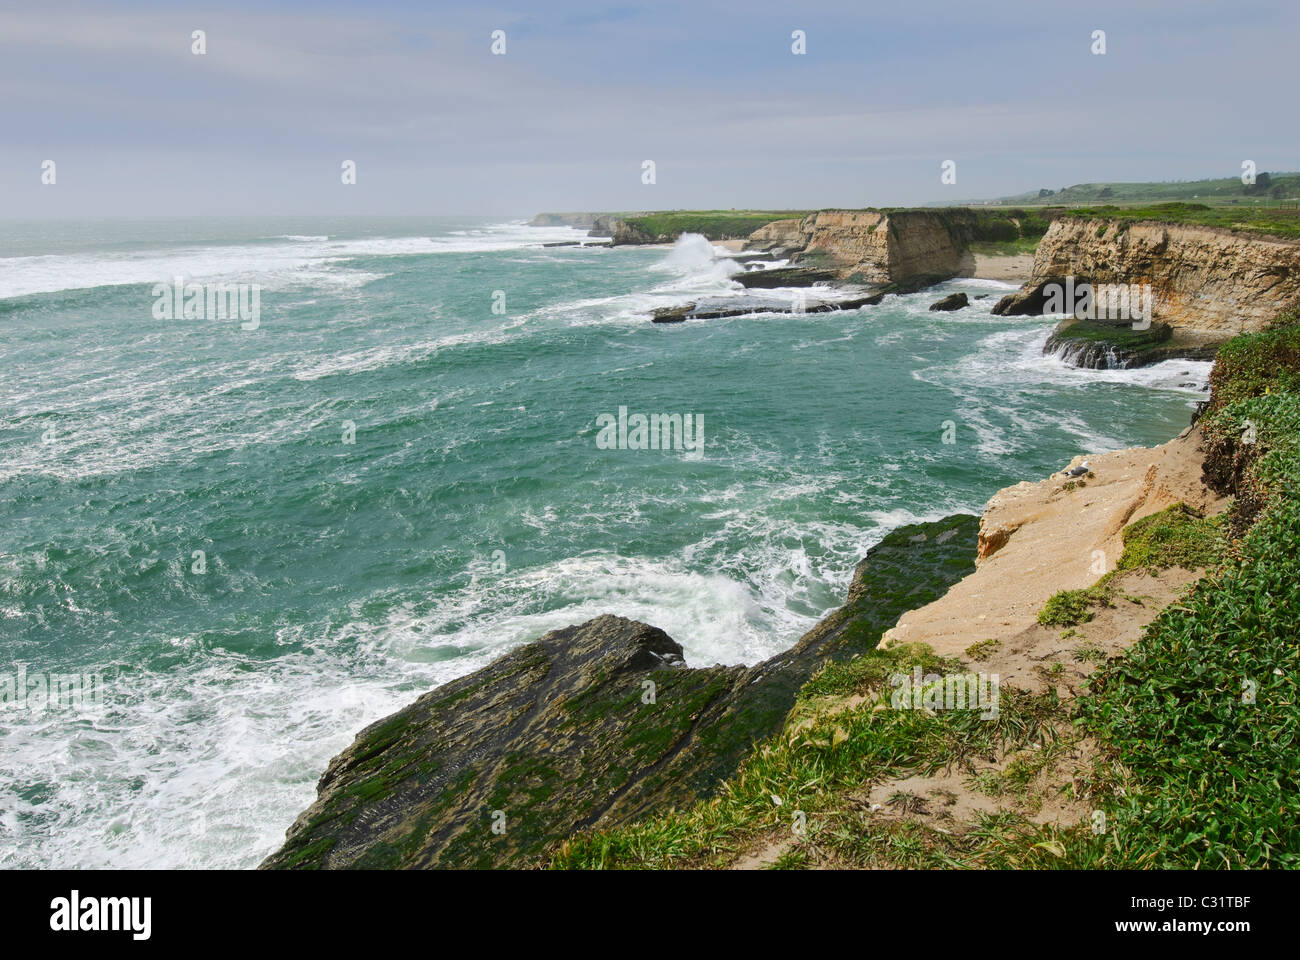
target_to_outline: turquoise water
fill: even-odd
[[[726,265],[703,238],[686,238],[673,249],[540,247],[581,233],[465,219],[245,220],[4,225],[0,243],[0,674],[98,672],[107,678],[104,708],[0,712],[0,866],[252,866],[277,846],[329,760],[364,725],[543,632],[611,611],[661,626],[685,646],[690,664],[755,662],[784,648],[842,598],[854,563],[884,534],[899,524],[979,508],[999,487],[1048,474],[1077,453],[1166,441],[1185,426],[1209,365],[1177,361],[1141,371],[1076,371],[1040,354],[1051,321],[989,315],[1005,284],[968,279],[857,311],[651,325],[648,311],[703,296],[735,297]],[[234,320],[155,320],[152,286],[180,275],[188,281],[258,284],[261,325],[247,332]],[[620,410],[703,418],[704,454],[598,447],[597,417]],[[927,304],[956,289],[987,298],[956,314],[928,313]]]

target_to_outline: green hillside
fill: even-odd
[[[1217,205],[1265,204],[1300,200],[1300,173],[1277,173],[1259,172],[1253,185],[1244,185],[1239,177],[1185,181],[1151,182],[1106,182],[1078,184],[1054,190],[1046,187],[1015,196],[988,201],[988,205],[1070,205],[1159,203],[1178,201]]]

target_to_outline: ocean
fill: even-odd
[[[897,525],[980,508],[1000,487],[1058,471],[1074,454],[1165,442],[1185,427],[1211,365],[1179,360],[1136,371],[1077,371],[1040,352],[1053,321],[990,315],[1007,283],[965,279],[854,311],[650,324],[649,310],[705,297],[739,298],[725,253],[697,235],[668,248],[541,247],[583,237],[580,231],[467,218],[307,218],[9,223],[0,228],[0,677],[97,676],[93,699],[0,706],[0,867],[252,867],[277,847],[329,761],[364,726],[547,631],[611,612],[660,626],[684,646],[689,665],[752,663],[782,650],[843,599],[854,564]],[[158,310],[178,276],[183,283],[244,285],[260,298],[257,324]],[[602,442],[601,424],[656,414],[691,419],[701,449],[636,449],[636,441]],[[958,313],[930,313],[927,305],[955,290],[980,298]]]

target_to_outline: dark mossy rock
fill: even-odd
[[[652,313],[652,323],[678,323],[684,321],[696,307],[696,303],[692,302],[681,306],[655,309]]]
[[[1091,281],[1082,277],[1068,278],[1057,277],[1044,279],[1038,282],[1025,285],[1017,292],[1004,296],[993,306],[992,314],[1002,316],[1043,316],[1053,292],[1048,287],[1060,288],[1056,291],[1058,297],[1063,297],[1067,291],[1080,290]]]
[[[836,280],[837,272],[830,269],[795,267],[781,267],[735,274],[730,278],[747,288],[808,287],[818,283],[826,283]]]
[[[826,312],[857,309],[864,306],[877,305],[882,302],[885,293],[877,293],[871,295],[829,302],[819,305],[820,309],[807,308],[804,312]]]
[[[895,530],[874,547],[856,568],[846,604],[825,618],[788,651],[755,666],[685,668],[680,646],[658,628],[610,615],[552,632],[475,672],[427,693],[410,706],[362,730],[350,747],[331,761],[318,786],[318,800],[290,827],[285,844],[261,866],[280,869],[540,866],[555,845],[579,829],[612,826],[704,797],[735,770],[756,742],[778,732],[802,685],[828,660],[843,660],[871,649],[902,613],[932,601],[974,568],[979,518],[961,515]]]
[[[929,306],[929,311],[953,311],[964,308],[969,305],[969,299],[966,293],[962,292],[958,292],[945,297]]]
[[[1003,297],[993,306],[992,313],[999,316],[1042,315],[1048,298],[1047,286],[1052,283],[1064,284],[1064,279],[1059,280],[1048,280],[1028,286],[1021,290]]]
[[[796,311],[790,302],[757,298],[735,298],[717,299],[711,304],[701,301],[675,307],[659,308],[652,311],[651,320],[655,323],[679,323],[688,319],[695,320],[723,319],[756,314],[778,313],[783,314],[799,313],[816,314],[859,309],[864,306],[879,304],[884,296],[883,292],[864,296],[833,300],[818,300],[806,301],[801,310]]]
[[[1134,329],[1133,324],[1068,318],[1056,326],[1044,345],[1044,354],[1056,356],[1072,366],[1095,369],[1127,369],[1145,366],[1172,359],[1213,360],[1223,338],[1184,332],[1177,333],[1168,323],[1152,323],[1144,329]]]

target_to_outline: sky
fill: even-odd
[[[1262,171],[1300,170],[1300,128],[1294,123],[1300,3],[1184,0],[945,2],[700,2],[317,2],[3,2],[0,8],[0,217],[304,215],[530,215],[537,211],[853,207],[965,201],[1091,181],[1179,180],[1238,175],[1245,159]],[[356,183],[342,183],[344,161],[356,163]],[[1095,30],[1105,30],[1106,53],[1093,54]],[[955,163],[955,183],[940,182],[944,161]],[[505,54],[491,51],[496,30],[505,31]],[[206,53],[193,53],[195,30],[203,30]],[[793,53],[795,30],[803,31],[806,53]],[[654,183],[642,182],[646,160],[654,161]],[[41,182],[52,160],[55,183]]]

